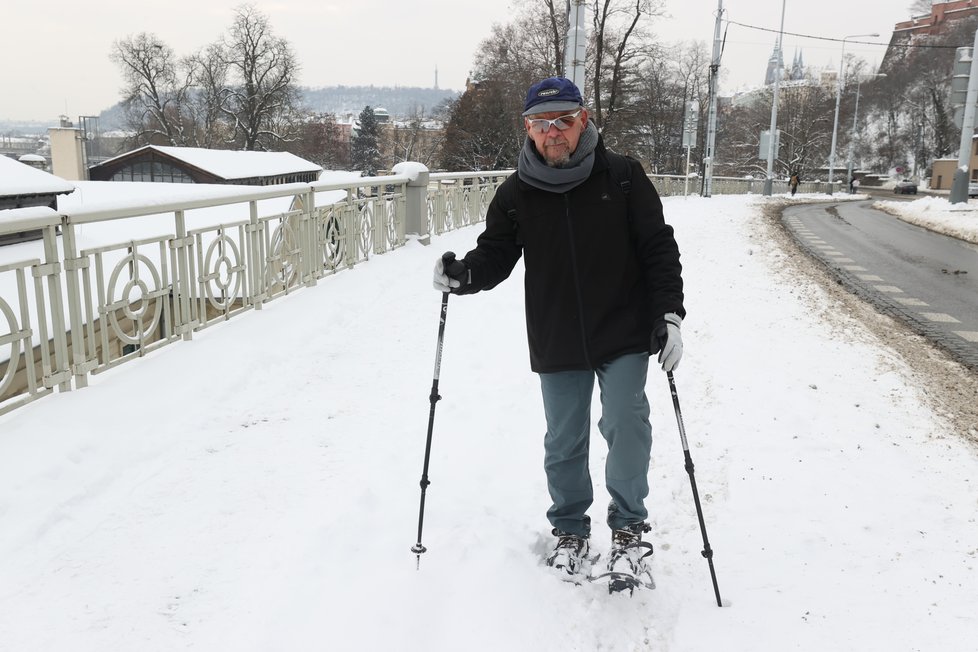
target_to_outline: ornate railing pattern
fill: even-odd
[[[43,245],[43,258],[25,258],[0,265],[0,279],[13,291],[0,294],[0,351],[6,350],[10,363],[0,369],[0,396],[8,397],[0,403],[0,414],[52,393],[55,387],[64,390],[70,389],[60,277],[62,266],[57,260],[57,230],[60,220],[49,209],[21,210],[16,230],[41,230]],[[32,361],[37,357],[38,363],[28,365],[21,371],[23,390],[12,392],[18,373],[18,361],[29,357]]]
[[[475,223],[484,219],[490,201],[500,185],[513,171],[479,173],[483,176],[476,176],[471,173],[439,173],[430,175],[430,181],[427,194],[428,216],[428,234],[436,235]]]
[[[255,309],[272,300],[403,245],[409,232],[434,232],[425,225],[436,225],[439,233],[482,220],[490,199],[507,172],[490,175],[460,174],[424,175],[420,180],[408,174],[369,178],[342,184],[292,184],[252,190],[230,197],[59,214],[49,209],[18,209],[0,224],[0,235],[39,229],[44,236],[35,253],[18,260],[0,263],[0,415],[59,389],[84,388],[93,375],[178,341],[192,339],[194,332]],[[144,218],[136,236],[79,248],[83,226],[118,221],[120,233],[135,223],[132,218]],[[260,215],[260,201],[278,198],[291,199],[290,210]],[[232,212],[235,218],[207,224],[207,210],[220,207],[223,218]],[[418,215],[409,215],[409,193],[415,192]],[[194,228],[187,227],[191,213]]]

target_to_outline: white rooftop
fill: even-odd
[[[5,156],[0,156],[0,197],[5,196],[43,194],[68,193],[75,191],[74,185],[58,177]]]
[[[183,161],[195,167],[228,180],[279,175],[300,172],[322,171],[320,166],[288,152],[217,150],[200,148],[146,145],[147,146],[110,159],[103,164],[145,149],[153,149],[172,157]]]

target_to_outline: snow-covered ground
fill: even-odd
[[[435,429],[420,567],[409,549],[414,544],[440,296],[430,286],[431,266],[441,251],[470,249],[479,226],[437,237],[429,248],[415,242],[178,344],[94,378],[92,387],[40,400],[0,418],[0,648],[5,652],[139,650],[418,650],[881,651],[971,652],[978,639],[978,456],[927,403],[910,367],[809,279],[795,275],[769,234],[756,197],[668,198],[664,203],[682,248],[689,314],[683,326],[686,355],[675,375],[721,589],[729,607],[716,607],[665,377],[656,369],[649,378],[655,440],[649,503],[657,589],[630,597],[557,581],[541,564],[549,542],[542,460],[543,419],[537,378],[527,368],[520,272],[490,293],[450,299]],[[593,429],[594,546],[605,551],[603,441]]]

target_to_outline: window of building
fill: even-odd
[[[166,162],[158,161],[143,161],[133,163],[121,168],[112,175],[110,181],[132,181],[178,183],[194,183],[193,179],[182,170]]]

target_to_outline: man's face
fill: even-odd
[[[527,131],[537,150],[551,167],[561,167],[567,164],[571,155],[575,151],[582,133],[586,126],[588,115],[586,110],[581,108],[578,115],[567,129],[562,130],[553,124],[547,125],[544,131],[531,127],[532,121],[541,119],[552,120],[564,116],[573,115],[576,111],[562,111],[550,112],[531,116],[524,118]],[[567,123],[569,119],[564,119],[563,124]]]

